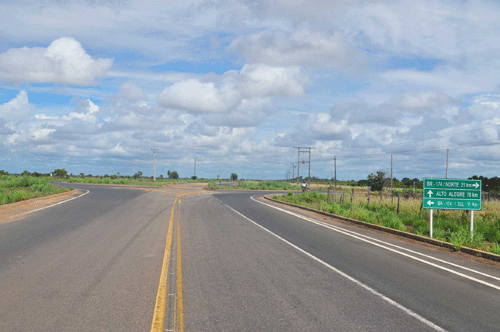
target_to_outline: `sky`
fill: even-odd
[[[287,0],[263,1],[189,0],[180,1],[90,0],[1,0],[0,9],[0,169],[16,174],[24,171],[45,173],[61,167],[74,174],[132,175],[141,170],[145,176],[153,176],[155,158],[157,177],[176,170],[184,178],[195,174],[203,178],[228,177],[235,172],[240,179],[282,179],[296,175],[299,154],[301,175],[307,175],[309,153],[299,153],[295,147],[311,147],[311,176],[331,179],[337,170],[337,180],[365,179],[377,171],[392,172],[395,178],[446,177],[447,149],[449,178],[465,178],[475,175],[500,176],[500,1],[437,1]]]

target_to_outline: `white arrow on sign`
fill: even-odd
[[[429,197],[432,196],[433,193],[430,189],[428,192]]]
[[[478,183],[474,183],[473,185],[476,189],[480,186],[479,185]]]
[[[429,201],[426,203],[430,206],[434,204],[434,202],[433,201]]]

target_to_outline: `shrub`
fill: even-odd
[[[208,189],[212,190],[217,189],[218,186],[217,185],[215,180],[210,180],[207,186],[207,190]]]

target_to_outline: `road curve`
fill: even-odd
[[[71,185],[89,194],[60,205],[26,215],[23,219],[0,225],[0,331],[151,331],[155,330],[219,331],[497,331],[500,324],[500,269],[497,263],[486,263],[425,245],[307,213],[291,214],[259,201],[258,193],[233,191],[208,194],[193,186],[158,189],[136,189],[108,186]]]

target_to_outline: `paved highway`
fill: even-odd
[[[204,193],[194,186],[158,189],[132,189],[121,187],[72,185],[87,194],[77,199],[26,215],[23,219],[0,225],[0,331],[11,331],[339,331],[498,331],[500,322],[500,270],[498,264],[485,262],[337,221],[330,221],[271,204],[258,198],[256,192],[236,192]]]

